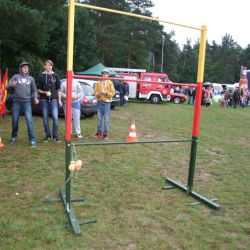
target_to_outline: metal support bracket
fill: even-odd
[[[191,206],[201,205],[202,203],[203,202],[198,202],[200,201],[196,202],[190,203],[190,207]],[[211,198],[213,199],[209,199],[214,202],[219,200],[216,198]]]
[[[61,198],[64,204],[65,210],[68,216],[68,218],[70,222],[72,227],[75,234],[76,235],[78,236],[82,234],[80,227],[81,224],[87,224],[92,223],[97,221],[98,220],[94,219],[87,220],[84,222],[79,223],[77,219],[73,210],[72,204],[70,207],[69,205],[66,201],[66,195],[64,190],[62,189],[60,189],[59,192],[61,196]],[[73,201],[82,201],[82,198],[81,200],[78,199],[76,200]]]
[[[203,196],[193,191],[190,191],[187,186],[185,186],[169,178],[166,178],[165,181],[172,184],[172,185],[181,190],[187,194],[193,197],[198,200],[199,200],[199,202],[203,203],[209,207],[215,209],[219,209],[220,207],[220,205],[215,202],[214,201]]]

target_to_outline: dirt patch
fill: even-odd
[[[219,147],[211,147],[209,148],[205,151],[212,155],[223,154],[224,153],[224,149]]]

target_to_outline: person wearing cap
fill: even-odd
[[[96,96],[98,103],[97,113],[98,115],[98,122],[97,131],[95,135],[92,137],[97,138],[102,138],[105,140],[103,141],[108,141],[109,124],[110,112],[110,108],[112,100],[112,98],[115,94],[115,90],[112,81],[108,80],[100,80],[95,84],[95,88],[94,95]],[[108,77],[109,72],[107,69],[103,69],[101,73],[102,78],[103,77]]]
[[[15,143],[17,138],[19,125],[18,127],[20,112],[22,109],[25,116],[28,133],[29,142],[32,147],[36,147],[37,145],[32,116],[31,98],[34,102],[36,104],[40,103],[37,97],[37,89],[36,84],[34,78],[29,75],[29,70],[30,64],[24,61],[19,66],[19,73],[12,76],[7,85],[5,89],[13,89],[14,91],[13,97],[12,112],[12,126],[11,143]]]
[[[52,135],[55,142],[60,142],[58,131],[58,114],[59,106],[61,107],[62,105],[60,88],[61,82],[60,84],[60,79],[57,73],[52,70],[54,63],[50,60],[44,60],[44,70],[42,74],[40,74],[37,80],[37,88],[40,95],[40,104],[43,116],[43,121],[45,136],[44,142],[46,143],[52,140]],[[50,112],[52,117],[53,123],[53,131],[50,130],[49,120],[49,116]]]

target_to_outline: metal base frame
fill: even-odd
[[[64,204],[65,210],[68,216],[68,218],[71,224],[73,230],[75,234],[75,235],[79,236],[82,234],[81,230],[80,225],[86,224],[93,223],[97,221],[95,218],[91,219],[88,219],[84,221],[80,222],[78,222],[78,221],[73,210],[73,209],[72,205],[69,205],[66,201],[66,194],[64,190],[65,189],[60,189],[59,192],[61,196],[61,198]],[[84,199],[73,199],[75,200],[71,200],[71,202],[84,201]]]
[[[181,190],[187,194],[193,197],[211,208],[215,209],[219,209],[220,207],[220,205],[215,202],[214,203],[215,199],[209,199],[193,191],[189,191],[188,187],[181,184],[169,178],[166,178],[165,181],[172,184],[174,186],[167,186],[162,188],[165,189],[170,189],[174,187],[175,187]]]

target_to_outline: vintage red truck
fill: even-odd
[[[171,83],[172,83],[169,79],[168,75],[164,73],[152,73],[146,72],[143,69],[142,72],[130,72],[128,73],[121,70],[123,69],[112,68],[113,71],[120,76],[124,77],[124,81],[128,84],[129,88],[129,98],[134,99],[147,100],[154,104],[157,104],[161,102],[173,102],[176,104],[178,104],[186,101],[186,96],[183,94],[176,93],[171,90]],[[135,80],[133,81],[126,81],[126,79]]]

